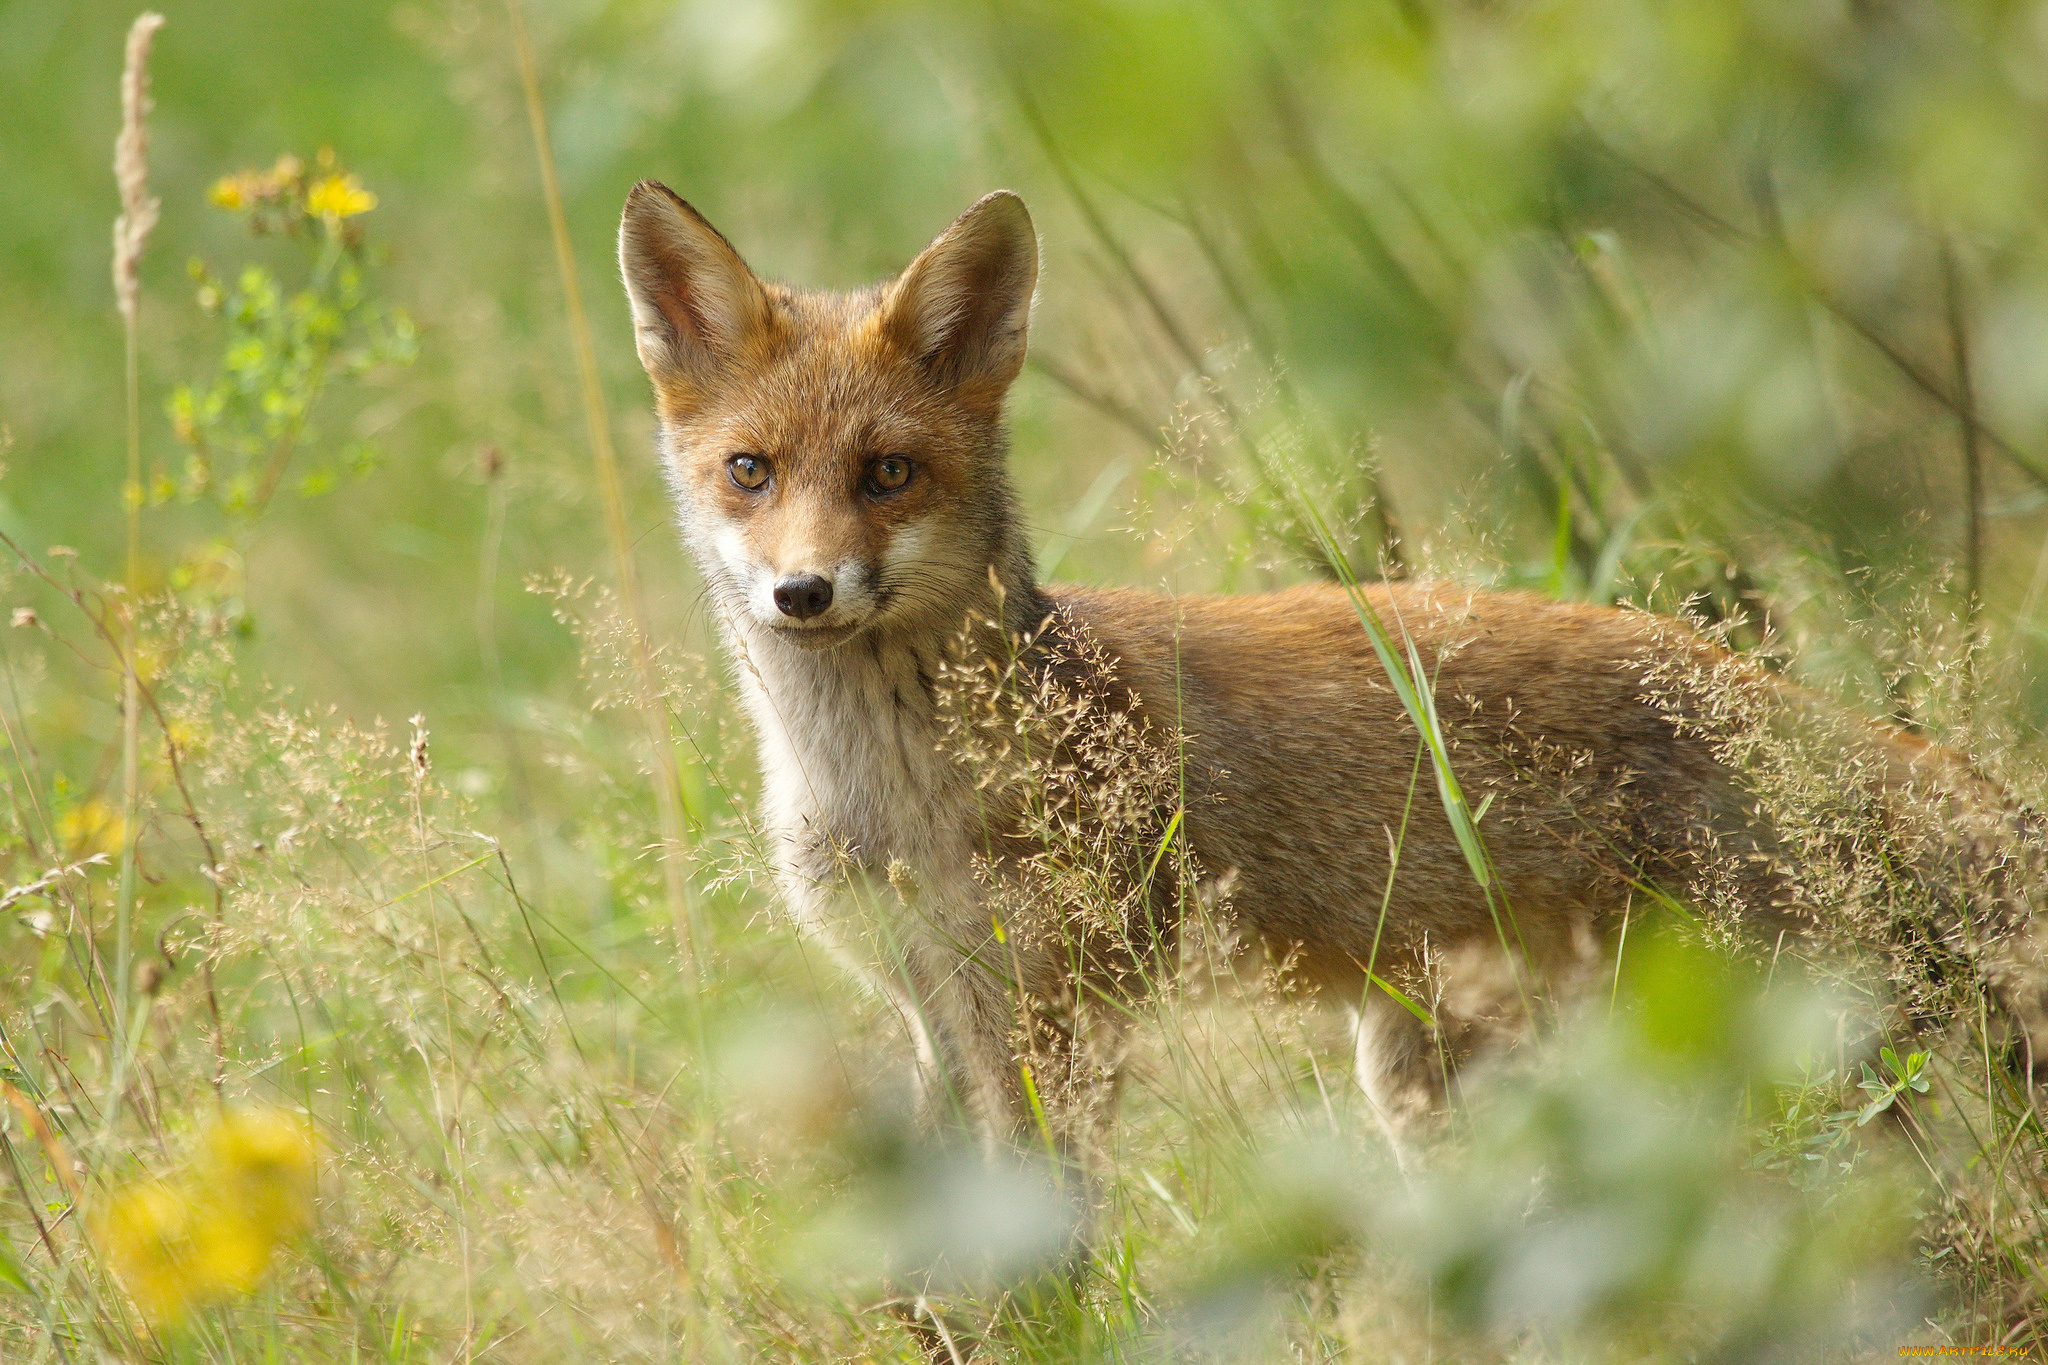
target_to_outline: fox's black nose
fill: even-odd
[[[830,580],[815,574],[786,576],[778,581],[773,590],[773,599],[778,609],[784,614],[800,620],[809,619],[823,614],[831,605],[833,592]]]

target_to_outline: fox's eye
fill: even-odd
[[[739,454],[731,457],[728,461],[730,476],[737,485],[748,490],[759,490],[767,484],[770,476],[769,464],[764,458],[749,454]]]
[[[900,456],[887,456],[872,462],[868,476],[870,491],[880,493],[892,492],[902,488],[910,480],[912,469],[910,461]]]

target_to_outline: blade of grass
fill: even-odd
[[[1400,990],[1376,974],[1368,971],[1367,977],[1372,986],[1376,986],[1396,1002],[1426,1025],[1434,1026],[1435,1020],[1431,1012]]]
[[[1397,652],[1392,638],[1317,509],[1307,499],[1298,499],[1304,516],[1339,574],[1339,579],[1397,697],[1427,744],[1441,804],[1472,878],[1483,894],[1500,944],[1506,953],[1525,1007],[1531,1004],[1518,948],[1526,959],[1526,948],[1493,867],[1475,817],[1450,760],[1449,746],[1436,706],[1434,691],[1412,636],[1403,630],[1404,651]]]

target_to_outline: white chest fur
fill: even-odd
[[[970,880],[972,785],[943,751],[934,697],[937,657],[923,657],[909,644],[862,637],[829,652],[804,651],[760,631],[735,642],[742,689],[757,731],[764,779],[764,814],[792,909],[804,920],[825,912],[817,897],[853,872],[883,880],[896,868],[928,891],[962,892]]]

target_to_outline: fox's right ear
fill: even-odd
[[[635,185],[624,207],[619,236],[620,265],[634,320],[638,353],[644,368],[666,396],[686,404],[715,381],[768,326],[769,306],[765,289],[729,243],[697,211],[661,183],[649,180]]]

